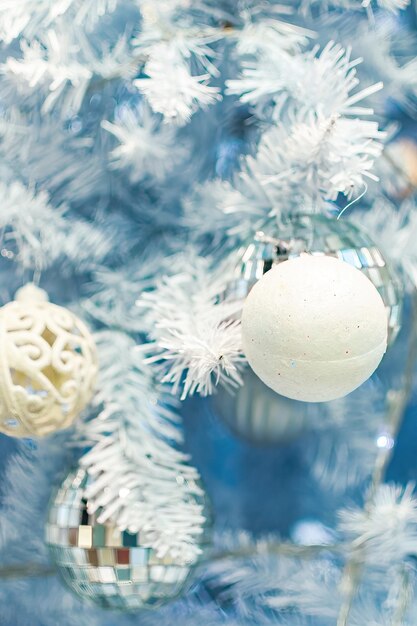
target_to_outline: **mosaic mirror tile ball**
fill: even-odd
[[[87,501],[84,495],[89,479],[88,474],[82,469],[77,469],[69,474],[53,499],[49,510],[46,528],[46,541],[51,551],[52,558],[66,584],[78,595],[105,608],[124,610],[136,610],[157,607],[171,600],[184,591],[189,585],[193,568],[196,563],[181,565],[174,561],[171,557],[159,558],[154,550],[141,545],[140,534],[121,531],[111,523],[101,524],[96,523],[97,514],[90,515],[87,510]],[[209,541],[209,530],[208,525],[199,542],[203,550]],[[201,503],[207,513],[207,503],[202,496]]]

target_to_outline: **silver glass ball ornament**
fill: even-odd
[[[50,505],[46,526],[46,540],[58,572],[69,587],[79,596],[105,608],[129,611],[158,607],[172,600],[186,590],[193,568],[197,562],[181,563],[169,556],[161,558],[153,548],[145,547],[141,542],[141,532],[133,533],[119,529],[112,523],[99,524],[97,520],[100,510],[94,514],[88,513],[88,502],[84,494],[91,479],[85,470],[80,468],[70,473],[60,487]],[[209,542],[208,524],[198,541],[199,547],[204,548]],[[193,495],[193,500],[202,505],[204,514],[207,510],[207,500]]]
[[[240,250],[233,278],[228,287],[225,299],[244,299],[254,285],[272,266],[304,253],[336,257],[362,271],[378,290],[387,309],[388,325],[388,343],[392,344],[398,334],[401,324],[402,297],[403,287],[397,274],[372,240],[354,224],[345,218],[340,219],[322,214],[302,214],[292,216],[267,232],[257,232],[253,240]]]
[[[264,444],[290,441],[302,432],[309,420],[310,404],[298,402],[280,395],[264,384],[248,365],[242,374],[243,384],[236,390],[230,391],[220,387],[217,393],[213,395],[212,400],[214,410],[228,426],[232,432],[251,443]]]
[[[351,222],[344,218],[340,219],[322,214],[301,214],[287,217],[279,226],[275,224],[262,232],[258,232],[252,240],[240,250],[233,276],[224,295],[226,300],[244,300],[253,286],[272,266],[304,253],[333,256],[352,265],[364,273],[378,290],[386,307],[388,322],[388,346],[393,344],[399,332],[401,325],[403,286],[399,276],[370,238]],[[299,434],[310,421],[309,404],[281,397],[266,386],[248,367],[244,374],[244,385],[232,394],[226,390],[219,388],[218,393],[214,398],[214,409],[235,433],[256,444],[275,443],[293,438]]]

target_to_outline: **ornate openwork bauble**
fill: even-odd
[[[16,293],[16,300],[0,308],[0,431],[15,437],[44,436],[69,426],[91,398],[97,371],[96,351],[92,336],[82,321],[68,310],[49,302],[46,292],[29,283]]]
[[[242,249],[235,268],[234,277],[226,292],[226,299],[244,299],[257,281],[274,265],[305,252],[317,255],[328,255],[341,259],[362,271],[379,291],[388,313],[388,344],[392,345],[400,329],[402,312],[402,285],[394,270],[386,261],[380,251],[371,240],[354,225],[345,219],[340,220],[320,214],[292,216],[278,228],[275,224],[268,233],[258,233],[251,242]],[[215,410],[236,433],[254,443],[262,444],[279,442],[295,436],[310,422],[309,405],[280,396],[270,389],[248,368],[244,375],[244,385],[232,395],[220,387],[214,399]]]
[[[126,531],[121,531],[111,523],[100,524],[96,521],[100,511],[90,515],[87,509],[88,503],[85,497],[85,491],[90,479],[83,468],[70,473],[55,496],[50,507],[46,528],[46,540],[52,552],[52,557],[61,575],[67,584],[76,594],[105,608],[124,610],[135,610],[159,606],[173,599],[185,590],[192,570],[197,561],[184,564],[177,562],[170,556],[163,558],[158,557],[154,549],[142,546],[140,532],[132,534]],[[207,533],[203,533],[199,541],[199,546],[203,547],[208,541]],[[201,504],[205,507],[205,500],[201,497]]]

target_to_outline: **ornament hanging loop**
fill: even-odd
[[[39,287],[33,283],[28,283],[18,290],[15,295],[15,300],[19,302],[48,302],[49,298],[47,292]]]

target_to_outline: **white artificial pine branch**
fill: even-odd
[[[217,234],[220,242],[225,231],[231,239],[237,237],[239,241],[246,240],[264,225],[266,217],[271,209],[271,201],[267,194],[265,186],[259,183],[251,173],[247,174],[244,169],[232,182],[216,179],[208,181],[201,185],[196,185],[192,191],[184,200],[184,215],[183,220],[186,226],[191,229],[195,237]],[[205,219],[201,221],[200,212],[204,212]]]
[[[170,23],[165,20],[156,23],[152,22],[148,28],[146,19],[143,28],[139,36],[131,41],[137,52],[141,52],[151,63],[161,58],[161,56],[175,59],[179,62],[187,62],[191,60],[198,63],[204,71],[213,76],[219,76],[219,71],[212,61],[217,55],[209,45],[222,38],[221,32],[217,29],[204,26],[199,27],[193,26],[192,22],[180,23]]]
[[[56,0],[52,2],[48,0],[2,0],[0,7],[0,32],[2,41],[7,44],[23,35],[29,39],[35,36],[40,28],[48,28],[53,24],[66,17],[79,26],[90,28],[94,26],[98,19],[114,11],[119,0]]]
[[[47,52],[41,42],[36,40],[30,42],[25,40],[21,42],[22,58],[9,57],[0,67],[0,72],[11,80],[20,92],[37,89],[42,86],[46,92],[50,92],[45,98],[43,108],[44,112],[50,111],[59,98],[67,91],[68,99],[66,105],[69,110],[76,112],[80,108],[87,89],[93,75],[91,69],[72,59],[63,60],[62,55],[68,56],[67,50],[61,44],[57,35],[54,31],[49,31],[46,40]],[[65,89],[70,85],[71,89]]]
[[[15,172],[21,172],[25,179],[30,181],[35,180],[39,186],[47,190],[54,199],[55,206],[64,203],[70,207],[96,204],[101,197],[107,206],[111,194],[124,193],[125,186],[121,191],[121,184],[117,186],[108,169],[108,152],[110,148],[110,134],[98,132],[92,137],[83,132],[83,126],[78,116],[69,124],[65,124],[58,116],[48,117],[48,123],[42,124],[33,123],[32,118],[17,114],[8,111],[0,125],[0,152],[4,162],[8,162]],[[79,252],[85,256],[89,253],[88,248]],[[107,215],[105,224],[111,222],[111,217]],[[123,214],[119,213],[119,220],[123,221]]]
[[[242,352],[240,323],[238,316],[241,306],[240,302],[219,302],[219,298],[224,291],[228,278],[224,267],[214,271],[206,259],[193,255],[189,250],[182,255],[182,272],[178,267],[181,261],[177,261],[177,273],[163,277],[157,282],[155,290],[145,293],[137,303],[144,308],[148,318],[149,334],[152,341],[146,348],[149,359],[162,374],[162,381],[173,385],[173,393],[181,389],[182,400],[196,392],[204,396],[212,394],[217,384],[234,387],[241,384],[240,372],[244,364],[244,358]]]
[[[129,178],[133,184],[148,177],[160,181],[186,156],[186,143],[181,150],[176,146],[177,134],[175,127],[162,124],[160,116],[151,113],[144,105],[140,110],[134,110],[130,108],[123,108],[118,113],[118,119],[113,122],[103,121],[101,126],[119,140],[120,144],[110,152],[110,166],[116,170],[126,169],[129,173]]]
[[[415,34],[404,32],[404,36],[398,41],[398,31],[395,24],[392,20],[377,21],[375,28],[369,29],[360,23],[354,33],[347,32],[346,34],[357,52],[366,58],[366,64],[363,68],[371,81],[376,74],[384,83],[383,95],[385,99],[391,98],[402,105],[413,117],[415,109],[415,99],[417,95],[417,70],[416,41]],[[383,106],[383,102],[379,102],[378,106]]]
[[[155,24],[169,26],[182,11],[187,11],[192,5],[192,0],[158,0],[158,2],[154,2],[151,0],[134,0],[139,6],[146,29],[149,29],[155,26]]]
[[[142,54],[146,60],[143,69],[144,77],[140,77],[134,81],[135,86],[144,94],[153,110],[162,114],[165,119],[179,125],[184,125],[198,108],[204,108],[220,99],[219,89],[208,84],[211,76],[217,76],[219,72],[213,61],[216,55],[210,45],[223,37],[221,31],[206,24],[196,25],[184,9],[191,8],[189,2],[155,3],[140,1],[143,21],[141,32],[132,42],[136,52]],[[181,14],[178,9],[183,9]]]
[[[201,533],[204,522],[203,507],[199,502],[203,493],[198,483],[198,472],[187,463],[188,457],[175,447],[182,439],[173,398],[155,383],[151,370],[144,363],[134,341],[122,332],[104,331],[96,335],[101,368],[101,372],[95,404],[102,409],[95,419],[80,426],[78,436],[81,441],[93,446],[81,459],[80,463],[94,479],[86,494],[92,512],[99,510],[98,522],[103,523],[111,518],[120,528],[140,533],[142,545],[154,548],[161,558],[168,554],[180,562],[193,562],[200,551],[196,541]]]
[[[88,222],[67,218],[68,208],[63,206],[53,208],[50,203],[48,194],[44,191],[36,192],[14,179],[7,182],[0,182],[0,200],[2,207],[0,218],[1,241],[5,255],[13,258],[25,268],[45,269],[61,259],[68,259],[75,268],[90,267],[103,260],[112,249],[112,240]]]
[[[319,53],[317,46],[304,54],[289,54],[277,46],[276,54],[261,52],[244,70],[242,79],[229,80],[229,92],[241,95],[241,100],[254,105],[257,112],[262,115],[273,105],[272,126],[262,134],[256,156],[248,156],[244,162],[235,187],[245,197],[249,197],[248,205],[252,210],[252,218],[260,219],[263,211],[265,221],[271,216],[277,217],[301,206],[306,210],[321,209],[341,193],[350,199],[366,190],[366,179],[378,180],[372,171],[375,161],[382,152],[382,141],[385,135],[379,130],[376,122],[361,120],[357,115],[369,115],[373,113],[371,108],[359,105],[363,99],[373,94],[381,88],[380,82],[357,91],[359,83],[355,68],[362,59],[351,60],[350,52],[331,42]],[[243,217],[240,227],[245,223],[245,213],[236,207],[232,209],[233,218]]]
[[[208,85],[209,74],[191,75],[188,65],[184,61],[175,51],[173,52],[167,44],[160,43],[153,52],[152,56],[145,65],[144,72],[148,77],[135,79],[134,84],[146,97],[150,105],[155,112],[162,114],[167,121],[171,121],[180,126],[188,122],[195,111],[199,108],[205,108],[220,99],[219,88]]]
[[[363,191],[366,178],[377,179],[371,171],[375,160],[381,153],[384,134],[378,130],[378,125],[374,122],[335,116],[331,117],[315,116],[311,115],[306,121],[296,122],[291,128],[275,127],[263,134],[256,157],[249,159],[252,173],[263,182],[269,194],[279,204],[290,200],[293,193],[311,203],[319,196],[324,200],[335,200],[340,192],[349,198]]]
[[[351,540],[353,550],[361,550],[362,557],[367,563],[386,568],[389,565],[400,562],[409,556],[417,554],[417,500],[413,494],[414,485],[410,484],[405,487],[389,484],[379,486],[367,509],[357,508],[346,509],[340,512],[340,528]]]
[[[300,47],[307,44],[308,39],[313,33],[306,29],[276,18],[268,18],[257,21],[250,14],[246,17],[242,29],[237,29],[233,36],[236,41],[236,50],[238,54],[242,56],[263,53],[263,54],[274,53],[278,50],[282,50],[294,53],[299,51]]]
[[[410,4],[412,0],[377,0],[377,5],[382,8],[393,13],[406,9]],[[370,0],[363,0],[363,5],[366,7]]]
[[[297,616],[319,616],[323,619],[336,619],[341,598],[339,589],[340,571],[335,563],[323,553],[306,559],[302,559],[269,553],[267,541],[264,546],[260,541],[257,555],[255,549],[253,558],[239,561],[235,559],[225,560],[210,565],[210,573],[216,580],[222,602],[235,601],[237,610],[242,612],[242,618],[250,605],[252,611],[263,608],[269,615],[274,614],[279,621],[280,615],[295,614],[296,624],[299,624]],[[240,544],[246,545],[241,538]]]
[[[169,270],[169,259],[161,253],[155,253],[154,248],[139,259],[124,265],[118,269],[109,269],[105,267],[96,270],[93,274],[93,279],[89,286],[89,297],[83,301],[83,308],[90,316],[109,327],[119,328],[126,332],[146,333],[149,329],[149,325],[138,302],[143,293],[154,288],[155,275]]]
[[[22,95],[26,94],[41,95],[43,100],[42,111],[48,113],[60,104],[61,116],[76,114],[81,107],[88,88],[93,78],[99,76],[107,80],[113,77],[128,77],[135,73],[135,69],[127,52],[125,39],[121,38],[111,50],[102,50],[100,55],[91,46],[81,31],[64,32],[50,29],[42,38],[30,40],[23,39],[20,43],[22,54],[19,58],[10,55],[0,66],[0,71],[12,88]]]
[[[350,60],[350,51],[331,41],[320,52],[317,46],[310,51],[302,54],[292,55],[278,47],[273,55],[269,49],[255,56],[253,60],[245,63],[241,78],[231,79],[227,82],[229,94],[238,94],[242,102],[255,105],[259,113],[271,101],[278,109],[276,116],[287,101],[290,111],[296,112],[299,116],[303,114],[308,115],[313,112],[328,116],[338,114],[353,116],[373,114],[372,108],[357,105],[365,98],[382,88],[382,84],[378,83],[356,92],[352,93],[359,83],[356,73],[356,67],[363,59]]]
[[[73,4],[71,13],[74,15],[75,24],[91,30],[99,19],[108,15],[114,12],[120,0],[72,0],[72,4]]]

